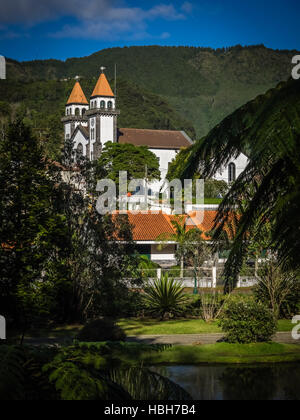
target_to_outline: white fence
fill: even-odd
[[[183,277],[180,276],[180,269],[161,269],[161,268],[149,270],[143,270],[143,275],[149,278],[149,282],[153,282],[156,278],[161,278],[162,274],[169,274],[169,276],[181,282],[183,286],[187,288],[191,288],[195,287],[195,277],[196,277],[196,288],[215,288],[218,286],[222,286],[222,282],[220,276],[222,270],[219,270],[215,267],[202,267],[197,270],[197,276],[195,276],[194,271],[193,269],[185,269],[183,273]],[[244,288],[253,287],[257,282],[256,278],[251,276],[245,277],[241,276],[238,280],[237,287],[240,288]]]

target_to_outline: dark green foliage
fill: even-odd
[[[180,314],[182,311],[182,305],[186,302],[186,298],[184,294],[184,289],[181,284],[181,283],[174,279],[168,277],[168,275],[162,275],[161,279],[156,279],[153,284],[146,287],[145,290],[144,301],[146,306],[146,310],[155,315],[159,315],[161,319],[172,316]]]
[[[126,335],[122,329],[122,328],[117,325],[115,321],[111,318],[103,318],[91,321],[86,325],[84,327],[80,332],[77,337],[78,341],[91,342],[116,341],[125,341]]]
[[[220,181],[212,179],[208,179],[210,180],[205,181],[205,198],[221,198],[225,196],[228,190],[228,184],[224,181]]]
[[[18,82],[7,80],[2,81],[0,85],[0,117],[10,115],[14,117],[18,115],[35,133],[40,140],[47,155],[52,159],[59,160],[61,155],[61,150],[63,146],[63,127],[61,119],[65,114],[65,105],[73,87],[74,79],[66,81],[59,81],[53,80],[29,82]],[[118,121],[118,126],[124,128],[128,127],[133,128],[164,129],[184,130],[194,139],[195,133],[192,124],[179,115],[165,100],[158,96],[148,92],[132,83],[120,80],[118,87],[118,108],[122,111]],[[91,94],[97,79],[85,79],[80,82],[87,97]],[[98,75],[98,69],[93,76]]]
[[[48,377],[42,370],[43,365],[48,362],[50,358],[54,357],[55,353],[55,349],[39,348],[34,348],[30,349],[26,347],[16,346],[0,345],[0,400],[33,400],[58,399],[55,390],[49,382]]]
[[[179,386],[160,375],[141,365],[138,360],[142,355],[164,350],[167,346],[155,346],[130,343],[109,343],[87,344],[81,343],[73,347],[57,348],[38,348],[6,346],[0,346],[0,400],[118,400],[122,401],[135,399],[140,400],[168,400],[190,399],[189,395]]]
[[[42,320],[47,320],[50,308],[54,306],[54,292],[56,285],[48,278],[41,276],[42,270],[50,257],[51,249],[49,242],[59,218],[53,211],[52,204],[54,181],[47,176],[47,167],[41,148],[29,129],[21,121],[9,125],[8,129],[0,140],[0,217],[1,221],[0,230],[0,286],[0,304],[1,310],[8,320],[13,320],[24,328]]]
[[[0,400],[19,400],[24,399],[25,394],[24,367],[24,354],[21,348],[12,346],[11,347],[5,346],[0,346]]]
[[[69,59],[64,62],[56,60],[35,61],[19,63],[8,60],[7,67],[7,73],[9,78],[25,81],[45,79],[61,79],[78,75],[87,78],[94,78],[94,85],[101,65],[105,64],[109,77],[113,79],[115,62],[118,67],[118,77],[140,86],[141,95],[144,89],[155,94],[162,96],[181,116],[194,124],[198,139],[205,135],[226,116],[245,103],[290,76],[292,67],[291,60],[297,51],[277,51],[267,48],[262,45],[247,47],[236,46],[231,48],[222,48],[218,49],[187,47],[166,47],[154,46],[106,49],[86,57]],[[145,118],[139,114],[138,108],[129,114],[138,121]],[[168,119],[173,120],[165,114],[157,114],[159,122],[162,118],[165,126]],[[118,95],[121,101],[123,94],[120,83]],[[121,107],[126,115],[126,109]]]
[[[230,343],[248,343],[267,342],[271,340],[276,331],[276,323],[275,318],[270,309],[262,303],[258,303],[251,297],[241,299],[241,297],[231,297],[225,305],[219,323],[225,335],[226,340]]]
[[[148,150],[146,146],[137,147],[131,144],[112,143],[106,143],[98,162],[99,172],[101,172],[101,176],[108,177],[118,184],[119,182],[119,171],[127,171],[128,181],[135,179],[144,179],[146,174],[149,181],[152,181],[156,179],[160,179],[159,161],[155,154]]]
[[[290,319],[299,314],[300,304],[300,281],[299,274],[287,272],[280,267],[276,262],[276,260],[270,259],[259,268],[258,275],[258,281],[253,290],[256,300],[260,301],[267,305],[273,312],[277,319],[286,318]]]

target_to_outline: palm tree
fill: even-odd
[[[189,252],[189,245],[191,241],[198,242],[203,240],[202,237],[203,232],[197,228],[189,228],[188,221],[189,219],[185,216],[178,216],[173,220],[171,222],[174,229],[174,233],[167,233],[159,235],[157,239],[159,243],[158,247],[162,249],[166,247],[169,242],[175,242],[177,245],[176,255],[180,262],[180,277],[183,278],[184,276],[184,266],[185,258]]]
[[[262,240],[265,222],[270,223],[271,233],[268,245],[278,256],[278,261],[287,269],[299,269],[300,239],[299,231],[300,221],[300,146],[300,82],[290,79],[240,108],[213,129],[206,137],[191,147],[189,156],[180,175],[183,178],[190,177],[202,167],[203,177],[208,178],[214,175],[218,169],[225,166],[243,151],[250,159],[246,168],[233,185],[220,206],[218,215],[215,222],[215,241],[217,241],[226,226],[231,225],[235,233],[231,246],[231,252],[225,268],[227,288],[232,281],[234,286],[239,271],[248,252],[251,242]]]

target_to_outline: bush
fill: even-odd
[[[300,281],[299,274],[287,272],[281,268],[275,260],[268,260],[259,271],[258,283],[254,288],[254,295],[257,301],[260,301],[266,304],[273,312],[276,318],[291,318],[299,313],[300,295]]]
[[[117,325],[113,319],[109,318],[103,318],[94,320],[85,325],[76,338],[80,341],[89,342],[119,341],[124,341],[126,337],[125,332]]]
[[[240,297],[231,297],[225,305],[219,324],[225,334],[226,341],[232,343],[246,343],[267,342],[271,340],[276,331],[276,322],[273,313],[263,303],[257,302],[251,297],[242,298]]]

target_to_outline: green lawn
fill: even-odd
[[[188,334],[198,334],[221,333],[221,329],[218,327],[217,322],[206,323],[202,320],[196,319],[181,319],[161,322],[156,319],[151,319],[147,318],[143,319],[131,318],[126,319],[121,319],[118,324],[124,329],[127,335],[145,335]],[[291,331],[294,326],[289,320],[280,320],[278,323],[278,331],[285,332]]]
[[[145,319],[131,318],[119,320],[118,324],[123,328],[128,336],[139,335],[146,335],[189,334],[198,334],[221,333],[221,329],[218,327],[217,322],[206,323],[202,320],[196,319],[180,319],[161,322],[156,319],[144,318]],[[67,325],[45,329],[33,330],[27,332],[26,337],[43,338],[74,338],[82,328],[82,325],[78,324]],[[280,320],[278,323],[278,331],[285,332],[291,331],[295,325],[288,320]],[[18,341],[20,337],[20,332],[11,332],[8,338],[13,342]]]
[[[300,361],[300,346],[295,344],[262,343],[252,344],[239,344],[217,343],[217,344],[198,346],[177,346],[171,347],[161,352],[151,353],[146,353],[142,355],[142,359],[147,365],[165,364],[188,364],[188,365],[209,363],[218,364],[236,364],[273,363],[296,362]]]

